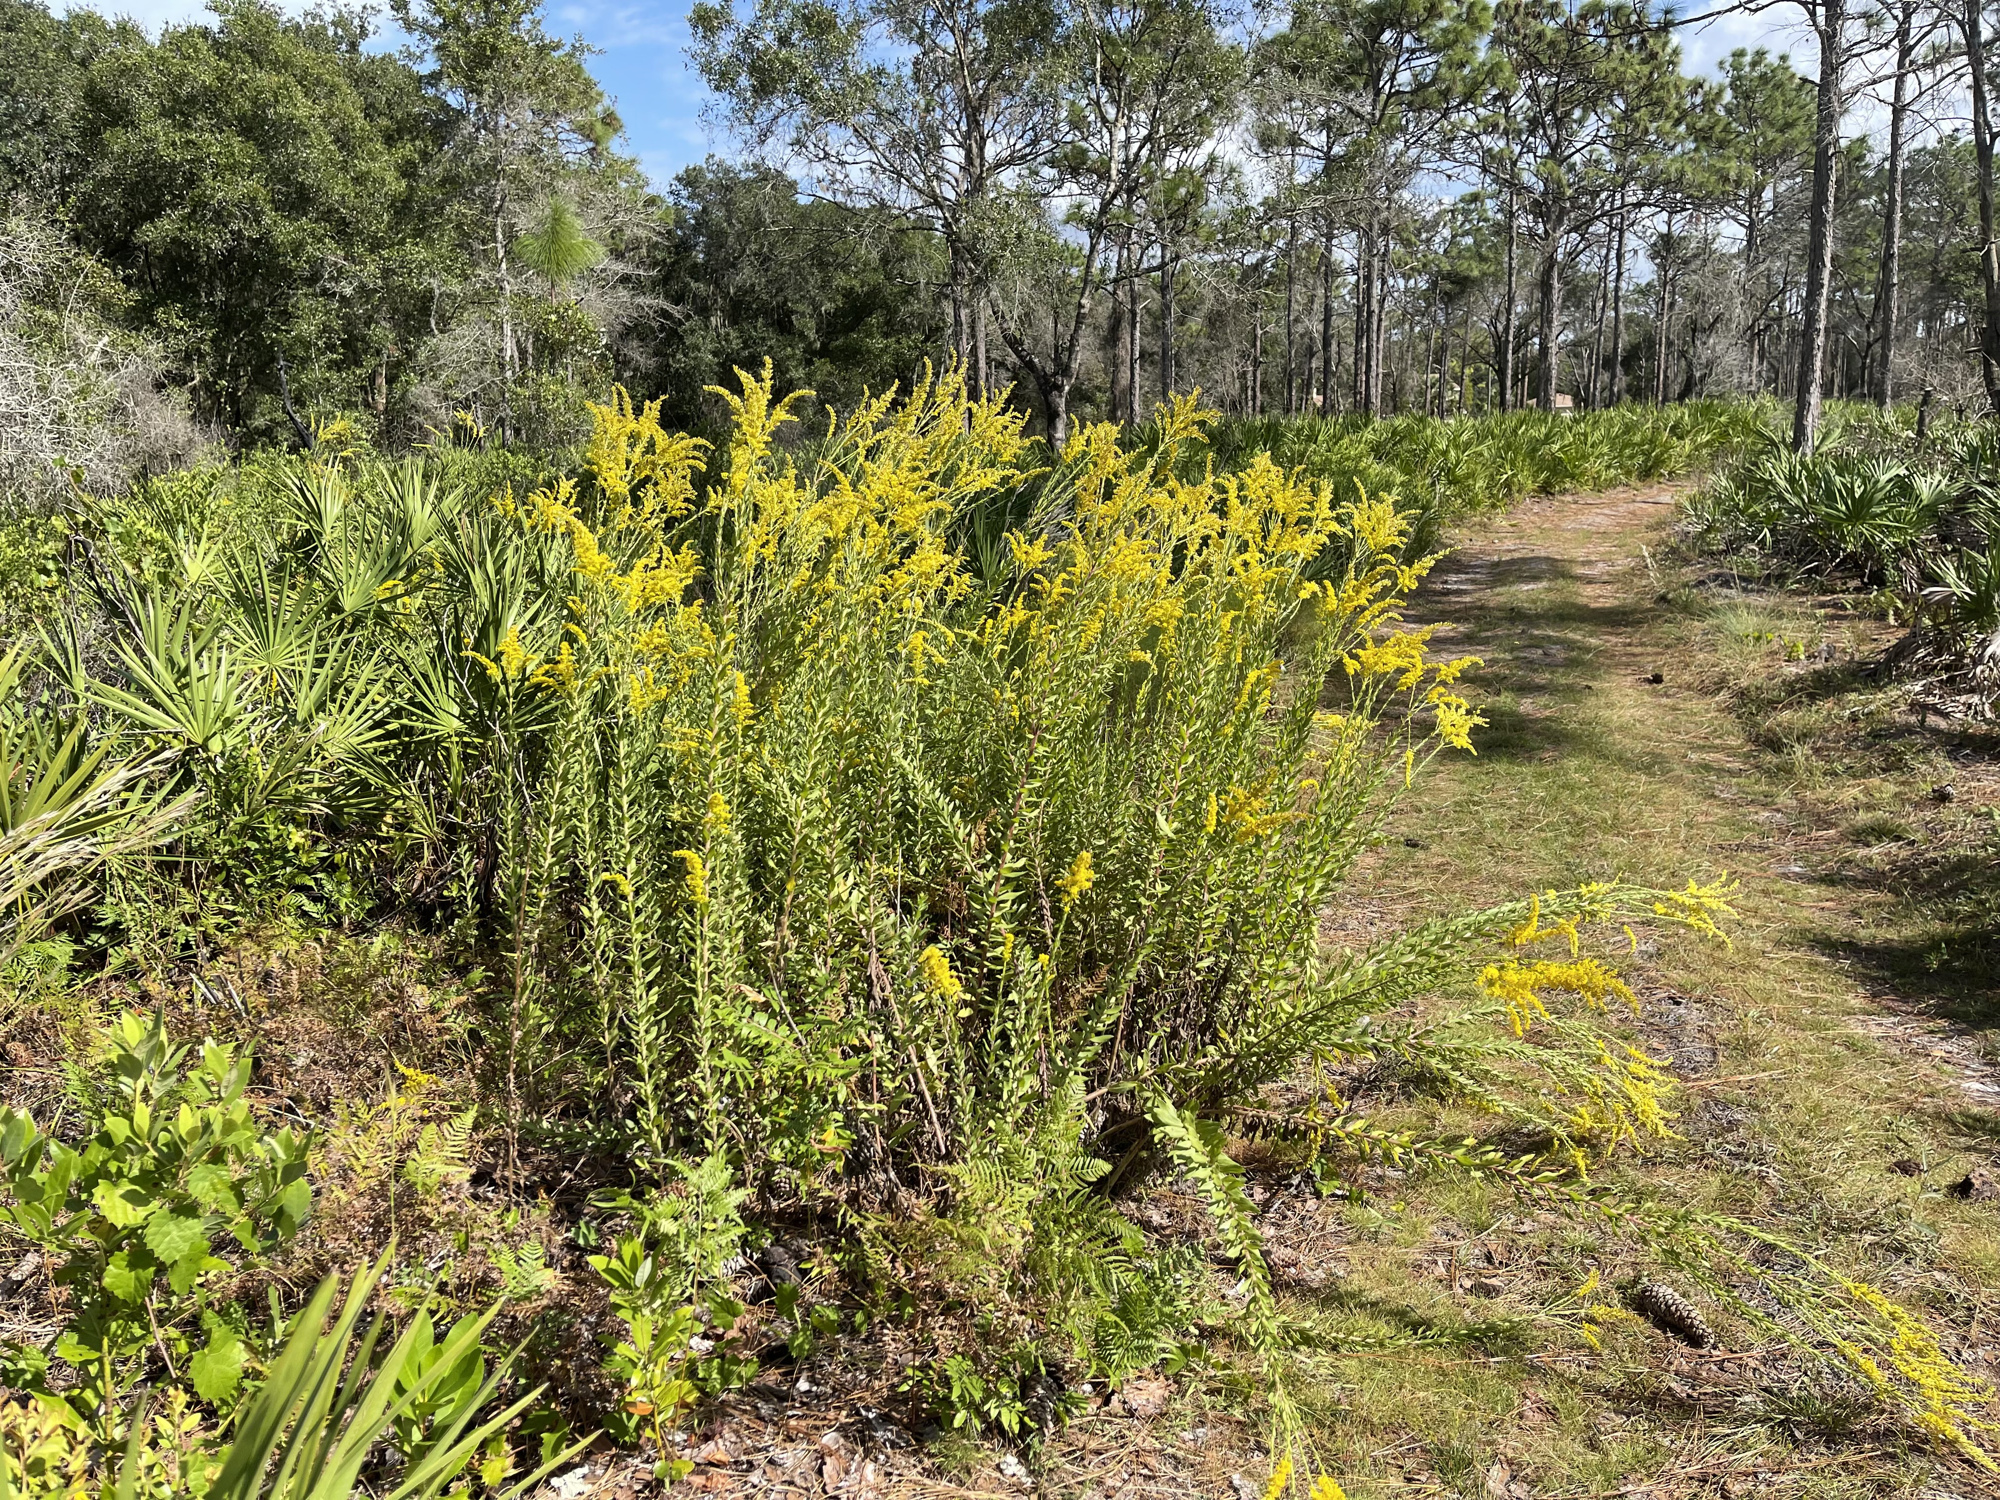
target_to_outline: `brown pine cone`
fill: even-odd
[[[1708,1348],[1714,1343],[1713,1331],[1696,1307],[1684,1296],[1662,1283],[1649,1282],[1639,1285],[1632,1298],[1634,1308],[1657,1327],[1696,1348]]]

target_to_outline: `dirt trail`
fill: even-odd
[[[1627,749],[1667,751],[1651,782],[1662,775],[1709,803],[1719,823],[1750,821],[1755,830],[1705,840],[1732,870],[1771,899],[1773,926],[1766,941],[1795,942],[1868,920],[1870,900],[1840,873],[1843,839],[1780,780],[1757,774],[1756,752],[1716,703],[1712,684],[1688,668],[1657,562],[1682,485],[1664,484],[1527,501],[1504,517],[1476,522],[1421,589],[1412,618],[1441,620],[1439,647],[1483,657],[1477,680],[1503,696],[1494,724],[1509,744],[1534,740],[1533,758],[1546,764],[1584,747],[1565,747],[1576,695],[1609,693],[1607,711],[1653,741]],[[1994,1065],[1993,1029],[1939,1016],[1936,1006],[1862,973],[1854,978],[1867,1009],[1844,1023],[1942,1071],[1970,1103],[2000,1105],[2000,1066]],[[1968,775],[1989,800],[2000,800],[2000,778],[1975,767]],[[1628,808],[1639,825],[1653,803],[1644,799]],[[1620,716],[1638,699],[1650,710]]]
[[[1410,917],[1614,874],[1672,887],[1725,870],[1742,881],[1733,947],[1724,952],[1660,935],[1622,964],[1646,1006],[1639,1036],[1690,1087],[1679,1097],[1681,1142],[1645,1173],[1648,1191],[1721,1204],[1787,1234],[1797,1227],[1844,1261],[1886,1242],[1934,1247],[1876,1264],[1898,1296],[1942,1309],[1954,1358],[1993,1382],[2000,1372],[1992,1327],[2000,1226],[1988,1197],[2000,1197],[2000,977],[1948,952],[1953,942],[1981,954],[1978,920],[1960,934],[1938,918],[1940,871],[1988,859],[1980,819],[2000,825],[2000,776],[1991,744],[1931,736],[1907,715],[1786,745],[1751,727],[1733,705],[1745,679],[1784,711],[1835,722],[1866,677],[1864,632],[1794,600],[1739,591],[1728,578],[1690,581],[1662,556],[1680,486],[1659,485],[1532,501],[1469,526],[1414,600],[1413,622],[1439,621],[1438,649],[1482,658],[1469,692],[1486,716],[1477,757],[1440,760],[1399,812],[1394,838],[1358,871],[1352,911],[1331,928],[1369,937]],[[1838,1459],[1741,1445],[1699,1420],[1675,1427],[1668,1400],[1650,1431],[1675,1451],[1715,1444],[1723,1479],[1634,1458],[1605,1466],[1555,1440],[1474,1439],[1474,1451],[1509,1453],[1566,1493],[1668,1496],[1759,1493],[1972,1495],[1955,1470],[1895,1473],[1862,1450],[1841,1482],[1806,1475]],[[1789,622],[1825,635],[1804,661],[1762,626]],[[1689,1385],[1690,1375],[1670,1360],[1646,1404]],[[1726,1398],[1746,1414],[1773,1397],[1753,1379]],[[1905,825],[1871,849],[1860,812]],[[1596,1415],[1594,1445],[1626,1418]],[[1940,770],[1956,788],[1941,798],[1928,789]]]

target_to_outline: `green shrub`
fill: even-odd
[[[139,1369],[158,1354],[183,1371],[197,1394],[227,1411],[238,1389],[245,1357],[244,1332],[206,1290],[235,1267],[215,1252],[230,1245],[246,1256],[264,1253],[295,1232],[310,1206],[305,1138],[289,1129],[270,1133],[255,1121],[243,1096],[251,1066],[226,1045],[206,1043],[190,1068],[188,1048],[170,1044],[161,1018],[127,1014],[110,1035],[111,1087],[93,1109],[95,1128],[80,1149],[48,1136],[21,1110],[0,1110],[0,1151],[10,1201],[0,1207],[0,1218],[39,1248],[69,1299],[68,1320],[51,1349],[17,1346],[6,1349],[10,1384],[48,1393],[51,1355],[74,1372],[63,1398],[109,1440]]]
[[[1897,417],[1869,413],[1836,423],[1810,455],[1794,454],[1773,433],[1747,450],[1684,504],[1681,521],[1693,547],[1707,553],[1731,553],[1783,576],[1882,591],[1913,631],[1898,650],[1899,660],[1960,679],[1990,703],[2000,686],[2000,440],[1990,424],[1953,425],[1920,445]]]

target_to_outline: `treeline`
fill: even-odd
[[[867,381],[906,378],[938,342],[930,246],[879,216],[801,202],[790,179],[724,164],[690,170],[660,195],[616,148],[622,125],[588,70],[585,50],[548,32],[532,0],[397,0],[395,18],[417,48],[383,51],[358,12],[322,11],[294,19],[254,0],[217,0],[206,23],[166,27],[155,42],[130,22],[0,0],[0,195],[11,204],[0,240],[0,293],[15,307],[13,358],[0,358],[1,439],[25,485],[24,459],[41,457],[44,480],[72,467],[94,473],[102,425],[135,418],[126,364],[148,359],[196,427],[244,442],[307,440],[312,422],[340,417],[399,441],[451,424],[457,410],[510,439],[560,444],[588,427],[583,400],[616,382],[673,394],[674,418],[695,421],[701,388],[735,364],[777,359],[782,377],[846,400]],[[127,447],[142,458],[161,451],[166,418],[155,412],[152,442]]]
[[[954,357],[982,390],[1008,384],[1059,442],[1076,414],[1142,420],[1164,395],[1194,387],[1242,414],[1482,411],[1765,393],[1869,398],[1974,397],[1987,304],[1979,251],[1985,128],[1981,27],[1928,6],[1817,0],[1801,9],[1823,42],[1817,80],[1764,51],[1735,53],[1712,79],[1683,71],[1673,21],[1642,5],[1511,0],[1300,0],[1267,24],[1218,1],[770,0],[694,5],[695,52],[745,155],[692,168],[658,191],[618,149],[621,125],[578,44],[550,33],[534,0],[394,0],[405,49],[385,51],[359,11],[287,17],[255,0],[217,0],[210,20],[148,36],[129,23],[0,0],[0,189],[10,200],[0,292],[29,310],[0,364],[8,411],[47,409],[52,391],[164,440],[171,423],[144,417],[131,368],[146,364],[196,426],[245,442],[302,442],[336,415],[399,442],[465,417],[506,439],[559,445],[583,430],[583,401],[616,383],[665,398],[673,422],[712,427],[704,386],[771,357],[780,386],[809,386],[835,406]],[[84,469],[86,421],[41,441],[43,478]],[[1885,101],[1887,129],[1843,141],[1842,114],[1871,91]],[[1970,135],[1951,128],[1969,77],[1982,80]]]

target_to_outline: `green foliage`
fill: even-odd
[[[154,1352],[187,1363],[188,1380],[202,1397],[226,1410],[241,1376],[244,1352],[238,1332],[211,1307],[206,1289],[233,1265],[217,1253],[231,1241],[243,1255],[262,1255],[296,1232],[310,1205],[305,1138],[290,1130],[268,1132],[254,1120],[243,1096],[251,1066],[226,1045],[207,1043],[190,1067],[188,1048],[170,1043],[161,1018],[127,1014],[114,1025],[109,1040],[110,1087],[95,1109],[95,1130],[79,1149],[52,1138],[19,1110],[0,1111],[0,1146],[9,1197],[0,1217],[48,1256],[56,1282],[68,1288],[71,1316],[50,1350],[15,1349],[9,1362],[43,1390],[49,1354],[73,1367],[79,1382],[67,1395],[81,1416],[98,1421],[108,1434],[136,1373]]]
[[[1682,521],[1697,549],[1735,554],[1778,572],[1887,590],[1913,631],[1898,652],[1903,659],[1958,677],[1990,701],[2000,660],[2000,450],[1990,424],[1952,425],[1918,446],[1901,415],[1837,414],[1818,448],[1808,456],[1791,453],[1772,435],[1685,503]]]
[[[385,1351],[377,1352],[384,1326],[379,1316],[361,1332],[366,1305],[387,1264],[387,1258],[353,1277],[329,1326],[328,1319],[341,1288],[332,1276],[322,1283],[297,1319],[255,1397],[244,1406],[205,1500],[341,1500],[364,1491],[392,1500],[421,1500],[447,1491],[540,1396],[539,1387],[503,1407],[495,1400],[512,1360],[486,1371],[480,1342],[495,1313],[463,1319],[440,1337],[427,1313],[413,1319]],[[582,1446],[578,1443],[510,1485],[504,1446],[479,1476],[489,1490],[511,1497],[529,1489]],[[394,1432],[401,1463],[393,1475],[370,1473],[382,1437]]]
[[[1551,415],[1536,411],[1438,420],[1414,415],[1377,421],[1361,417],[1233,419],[1221,423],[1208,440],[1219,464],[1234,465],[1267,450],[1280,465],[1297,466],[1344,494],[1357,485],[1371,494],[1390,495],[1413,512],[1413,547],[1420,555],[1436,549],[1443,524],[1462,513],[1504,508],[1526,496],[1596,489],[1684,475],[1756,438],[1763,414],[1753,405],[1714,401],[1663,407],[1624,406],[1606,411]]]
[[[727,1164],[717,1163],[689,1171],[690,1198],[709,1197],[710,1203],[693,1205],[683,1214],[641,1208],[643,1232],[619,1237],[613,1254],[589,1256],[589,1263],[610,1289],[611,1308],[626,1330],[610,1350],[605,1368],[621,1382],[625,1393],[611,1429],[629,1442],[643,1435],[651,1439],[657,1452],[656,1477],[669,1480],[686,1474],[690,1464],[670,1455],[665,1434],[678,1414],[701,1398],[747,1383],[756,1374],[757,1362],[732,1345],[731,1337],[744,1310],[740,1304],[711,1290],[698,1305],[691,1300],[699,1283],[716,1279],[721,1265],[706,1258],[741,1234],[733,1213],[742,1195],[721,1195]],[[700,1220],[719,1209],[729,1217],[703,1235]],[[663,1254],[649,1246],[648,1235],[665,1241]]]
[[[703,390],[735,367],[753,369],[769,358],[780,389],[809,389],[830,408],[850,411],[868,391],[888,390],[932,357],[944,328],[933,298],[911,292],[938,284],[944,272],[934,246],[883,214],[854,212],[817,200],[802,201],[796,184],[779,173],[713,161],[681,171],[667,192],[674,218],[653,255],[660,295],[681,312],[674,336],[657,345],[653,375],[668,421],[708,436],[726,425],[726,408]]]
[[[1082,1411],[1083,1397],[1065,1387],[1042,1351],[1031,1344],[1021,1344],[979,1355],[951,1354],[911,1376],[903,1388],[920,1392],[940,1424],[953,1431],[994,1432],[1011,1441],[1039,1437],[1043,1430]]]

